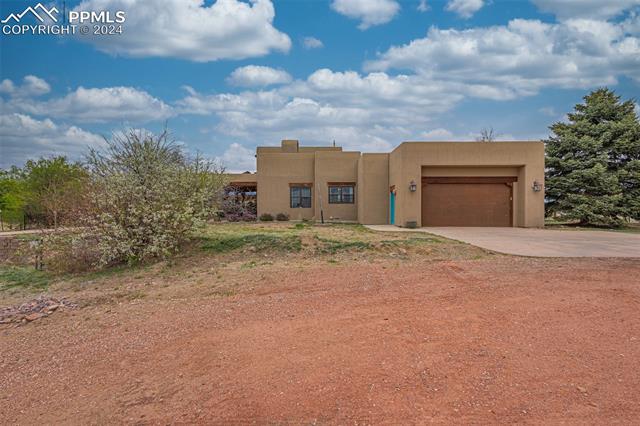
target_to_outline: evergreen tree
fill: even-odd
[[[597,225],[620,226],[624,219],[640,219],[640,122],[634,110],[634,101],[628,100],[623,102],[614,92],[606,88],[601,88],[584,97],[584,104],[576,104],[574,112],[568,114],[569,122],[558,122],[549,127],[554,134],[546,142],[546,162],[547,176],[546,180],[547,214],[558,213],[565,219],[578,221],[582,225]]]

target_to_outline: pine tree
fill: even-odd
[[[628,100],[623,102],[614,92],[604,87],[594,91],[584,97],[584,104],[576,104],[574,112],[568,114],[569,122],[557,122],[550,127],[553,134],[546,142],[546,160],[547,176],[546,180],[547,214],[557,213],[565,219],[578,221],[582,225],[620,226],[624,219],[640,219],[640,122],[634,110],[634,101]]]

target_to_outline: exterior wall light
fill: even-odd
[[[535,179],[532,185],[532,190],[535,192],[540,192],[542,189],[542,184],[536,180]]]
[[[413,179],[410,183],[409,188],[410,192],[416,192],[417,188],[417,185],[415,181]]]

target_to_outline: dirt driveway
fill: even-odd
[[[420,227],[420,231],[464,242],[500,253],[523,256],[550,257],[640,257],[640,233],[631,233],[604,231],[570,230],[559,230],[524,228],[488,227]],[[377,231],[391,231],[398,232],[400,228],[390,225],[376,225],[367,227]]]
[[[477,424],[513,422],[595,424],[633,424],[640,416],[640,263],[630,259],[534,259],[502,257],[487,259],[416,263],[366,263],[271,270],[269,266],[253,269],[244,291],[229,297],[188,297],[171,300],[137,300],[62,312],[25,325],[0,328],[0,418],[7,424],[285,423],[331,423],[422,424],[428,422]]]

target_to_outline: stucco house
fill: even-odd
[[[542,227],[544,223],[544,144],[538,141],[490,142],[403,142],[390,153],[364,153],[352,151],[343,151],[341,147],[302,147],[297,140],[283,140],[280,146],[257,147],[257,172],[230,175],[231,185],[256,193],[258,215],[265,213],[287,213],[292,220],[331,220],[350,221],[365,224],[394,224],[398,226],[492,226]]]

